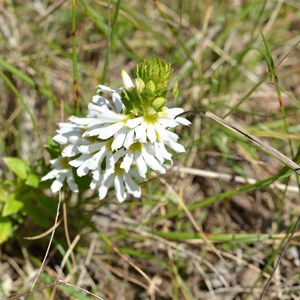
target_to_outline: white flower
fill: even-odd
[[[54,141],[61,145],[64,145],[71,142],[81,138],[82,133],[83,129],[83,126],[77,124],[71,123],[59,123],[59,129],[56,131],[57,133],[53,138]]]
[[[137,198],[141,198],[141,190],[135,180],[140,178],[135,172],[131,170],[127,173],[117,165],[115,168],[114,172],[107,171],[97,180],[93,178],[91,185],[91,189],[98,188],[99,196],[100,200],[105,198],[110,187],[114,185],[116,196],[119,202],[123,202],[126,198],[128,194],[130,194]]]
[[[90,169],[93,173],[93,177],[100,178],[102,171],[102,164],[105,158],[105,171],[113,171],[115,164],[118,160],[124,153],[123,150],[113,152],[111,147],[112,143],[112,139],[105,141],[100,141],[96,142],[86,145],[79,146],[79,150],[82,154],[77,158],[69,162],[69,164],[77,168],[77,174],[80,176],[86,175]]]
[[[64,157],[60,157],[58,158],[50,161],[50,162],[52,166],[52,170],[47,174],[41,178],[41,181],[43,181],[56,178],[54,179],[56,180],[52,183],[51,188],[52,192],[55,193],[59,191],[63,186],[64,181],[66,180],[69,187],[73,192],[78,192],[78,187],[76,183],[75,182],[72,170],[68,163],[68,159]]]
[[[105,107],[101,107],[97,105],[93,104],[89,104],[89,117],[81,120],[80,124],[85,125],[87,128],[82,137],[91,137],[95,136],[103,140],[109,139],[113,137],[113,141],[111,146],[113,150],[117,150],[123,146],[127,148],[134,143],[135,139],[134,134],[135,130],[128,127],[126,125],[127,120],[133,116],[120,113],[117,113]]]
[[[92,102],[97,105],[116,112],[120,113],[124,110],[124,106],[122,102],[121,97],[122,88],[116,89],[112,89],[112,88],[101,85],[99,85],[98,88],[98,92],[104,92],[111,95],[113,105],[111,104],[109,100],[108,100],[102,96],[98,95],[93,96]],[[93,117],[92,112],[90,112],[89,117]]]
[[[120,167],[124,169],[127,174],[132,166],[133,161],[135,161],[138,173],[142,178],[146,178],[147,166],[148,166],[152,169],[161,173],[165,173],[165,169],[162,165],[160,160],[155,157],[156,152],[154,146],[150,144],[144,144],[137,142],[130,146],[125,155]],[[160,159],[164,157],[160,156]]]
[[[70,161],[69,160],[69,165],[77,169],[76,171],[78,176],[81,177],[87,175],[90,170],[92,169],[94,161],[94,159],[93,155],[89,154],[81,154],[80,156]]]
[[[177,152],[185,152],[183,145],[176,143],[179,138],[176,134],[168,130],[168,128],[173,128],[180,124],[189,125],[190,123],[187,119],[180,117],[175,117],[184,111],[180,108],[176,108],[170,109],[165,108],[160,112],[156,113],[155,111],[151,111],[143,116],[132,119],[130,119],[126,122],[126,126],[130,128],[135,130],[135,140],[145,143],[147,142],[147,139],[152,143],[159,141],[163,142]]]
[[[65,157],[73,157],[80,153],[79,149],[78,151],[78,146],[83,144],[87,144],[87,142],[82,136],[85,130],[85,128],[84,124],[80,124],[81,122],[80,123],[81,118],[78,118],[73,116],[68,119],[72,122],[70,123],[59,123],[59,130],[58,128],[57,133],[53,138],[53,140],[59,144],[64,146],[64,148],[62,152],[62,156]]]
[[[159,63],[155,58],[148,63],[144,61],[140,66],[141,79],[138,75],[133,81],[126,72],[122,71],[124,88],[112,88],[102,85],[98,86],[97,95],[93,96],[92,101],[88,106],[89,111],[86,116],[82,118],[71,116],[68,122],[60,123],[56,134],[53,139],[62,146],[61,157],[51,161],[52,169],[42,180],[55,179],[51,186],[53,192],[59,191],[66,180],[71,190],[77,192],[78,188],[73,175],[73,167],[79,177],[89,175],[93,178],[90,184],[90,189],[98,189],[100,199],[104,199],[110,187],[114,186],[118,201],[123,202],[129,193],[135,197],[141,197],[141,189],[136,182],[146,178],[148,168],[161,173],[165,172],[165,161],[172,163],[172,155],[166,150],[167,146],[180,153],[185,151],[184,147],[178,143],[179,136],[170,130],[178,125],[191,125],[188,120],[180,116],[184,110],[180,108],[165,108],[167,87],[165,80],[169,78],[170,67],[163,62]],[[159,82],[161,74],[157,74],[157,69],[150,65],[157,63],[158,69],[169,70],[166,76],[161,76],[163,82]],[[148,78],[151,74],[155,77],[154,81]]]

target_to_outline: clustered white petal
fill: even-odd
[[[179,125],[187,125],[191,123],[186,119],[179,116],[184,110],[180,108],[162,108],[159,112],[149,111],[143,115],[137,115],[127,110],[122,101],[122,89],[134,89],[134,84],[127,72],[122,72],[124,88],[115,89],[102,85],[98,85],[98,94],[92,97],[92,102],[88,106],[89,110],[85,118],[70,116],[69,122],[59,123],[59,128],[53,140],[62,146],[61,157],[51,161],[52,169],[42,180],[55,179],[51,187],[53,192],[59,191],[62,187],[65,180],[72,192],[78,192],[78,187],[74,179],[75,172],[79,177],[89,175],[92,179],[89,188],[98,190],[99,198],[104,200],[109,190],[113,185],[118,201],[124,201],[129,193],[135,197],[141,197],[141,190],[138,183],[145,179],[149,168],[150,169],[163,174],[166,170],[164,165],[167,161],[172,164],[172,154],[166,150],[166,146],[179,153],[184,152],[184,147],[178,143],[179,136],[169,130]],[[110,96],[105,98],[103,94]]]

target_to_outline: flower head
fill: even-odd
[[[104,199],[110,188],[114,188],[118,201],[124,201],[129,193],[135,197],[141,197],[141,190],[137,183],[146,179],[149,169],[159,173],[165,173],[165,162],[172,162],[172,154],[166,150],[166,146],[179,153],[184,152],[184,147],[178,143],[179,137],[171,130],[179,125],[189,125],[190,121],[180,116],[183,112],[183,108],[169,108],[165,107],[168,88],[172,73],[171,65],[155,57],[138,63],[133,80],[126,72],[122,70],[123,88],[112,88],[99,84],[97,93],[88,106],[88,114],[84,117],[71,116],[68,122],[60,123],[56,134],[53,139],[62,146],[61,157],[51,161],[52,169],[42,180],[55,179],[51,187],[53,192],[59,191],[63,185],[65,178],[72,191],[78,191],[73,175],[73,168],[78,176],[91,176],[90,189],[98,189],[99,199]]]

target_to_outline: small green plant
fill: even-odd
[[[0,243],[2,243],[15,234],[19,234],[16,230],[20,225],[24,223],[26,218],[28,218],[38,225],[44,228],[48,228],[55,212],[55,207],[56,205],[52,198],[46,196],[43,192],[43,188],[40,187],[40,176],[33,167],[30,167],[28,163],[18,158],[12,157],[4,157],[4,161],[7,168],[6,177],[0,184]]]
[[[75,181],[74,172],[80,177],[87,176],[91,177],[90,189],[98,189],[100,199],[105,199],[109,189],[113,185],[119,202],[124,201],[129,193],[135,197],[141,197],[141,190],[138,183],[147,178],[147,168],[164,174],[166,161],[172,162],[172,156],[165,146],[167,146],[176,152],[181,153],[185,151],[184,147],[176,141],[180,138],[170,130],[180,124],[185,125],[191,124],[188,120],[179,115],[185,111],[181,108],[169,108],[165,107],[169,82],[172,74],[171,66],[158,58],[154,57],[138,64],[136,68],[136,74],[133,80],[126,72],[122,70],[122,75],[124,87],[114,88],[98,85],[98,94],[94,96],[92,102],[88,105],[89,111],[86,117],[82,118],[73,116],[69,118],[69,122],[59,124],[59,128],[53,140],[62,146],[61,155],[51,161],[52,169],[42,180],[55,179],[51,186],[52,192],[57,192],[62,188],[65,181],[73,192],[78,192],[80,183]],[[106,99],[103,94],[110,95]]]

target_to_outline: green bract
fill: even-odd
[[[161,111],[165,105],[168,88],[169,83],[171,79],[172,73],[171,65],[166,63],[162,60],[154,56],[149,60],[145,60],[137,65],[135,72],[136,76],[132,81],[127,73],[123,70],[123,80],[125,89],[123,93],[123,102],[126,108],[127,112],[131,112],[135,115],[143,115],[145,111],[153,110],[157,112]]]

